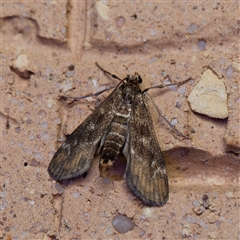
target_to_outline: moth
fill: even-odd
[[[62,180],[76,177],[83,174],[88,171],[94,158],[95,152],[100,150],[101,155],[99,163],[100,172],[106,172],[114,163],[119,154],[122,153],[126,159],[127,163],[124,176],[131,191],[147,205],[154,206],[160,206],[166,203],[168,199],[169,191],[168,179],[163,156],[155,133],[153,123],[146,98],[149,97],[147,92],[150,88],[143,91],[139,87],[143,80],[137,72],[133,76],[128,75],[122,79],[104,69],[96,63],[99,68],[105,73],[109,74],[120,81],[111,94],[87,117],[85,121],[75,129],[57,151],[50,163],[48,169],[50,176],[57,180]],[[162,85],[152,87],[155,88],[162,88]],[[96,93],[97,96],[104,91]]]

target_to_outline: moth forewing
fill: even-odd
[[[107,99],[98,106],[81,125],[78,126],[61,146],[55,154],[49,165],[48,170],[51,176],[57,180],[61,180],[70,178],[78,176],[82,174],[88,170],[91,165],[94,155],[102,137],[106,134],[108,128],[114,116],[114,112],[112,110],[117,106],[120,95],[121,94],[118,90],[118,86],[110,95]]]
[[[135,109],[132,114],[130,121],[129,142],[130,146],[129,147],[130,150],[128,156],[126,156],[128,162],[126,172],[126,179],[130,188],[142,201],[149,205],[153,205],[160,206],[167,202],[168,196],[168,180],[164,160],[156,137],[150,112],[149,113],[148,105],[141,91],[141,93],[136,94],[135,101]]]

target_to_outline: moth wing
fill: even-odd
[[[156,137],[152,120],[147,104],[143,97],[142,93],[138,93],[133,99],[133,109],[130,121],[130,129],[128,139],[126,143],[125,149],[129,148],[124,154],[127,160],[127,165],[125,175],[128,184],[130,188],[145,204],[159,206],[167,202],[169,189],[168,186],[168,180],[164,160]]]
[[[84,122],[75,129],[57,151],[54,156],[49,165],[48,171],[51,176],[57,180],[61,180],[75,177],[80,175],[87,171],[91,165],[97,148],[99,145],[100,140],[104,137],[113,118],[113,114],[114,114],[112,110],[121,98],[121,92],[118,86],[105,101],[100,104],[87,118]]]

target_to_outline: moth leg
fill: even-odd
[[[146,91],[144,94],[145,95],[146,95],[153,105],[154,106],[158,113],[166,122],[172,129],[178,133],[178,135],[179,135],[185,138],[190,139],[190,138],[182,133],[170,123],[168,119],[164,116],[156,104],[147,93]]]
[[[114,78],[120,80],[118,81],[122,81],[122,79],[117,76],[116,75],[109,72],[103,68],[96,62],[95,61],[96,66],[106,74],[107,74]]]

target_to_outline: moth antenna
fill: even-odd
[[[102,67],[96,62],[95,61],[96,66],[106,74],[110,75],[111,77],[120,80],[118,81],[122,81],[122,79],[117,76],[116,75],[109,72]]]
[[[109,87],[103,90],[96,92],[92,94],[90,94],[83,96],[79,97],[63,96],[59,96],[62,97],[63,97],[67,99],[72,99],[77,100],[84,99],[90,97],[98,96],[103,93],[109,90],[116,88],[116,86],[111,86],[113,87]],[[103,68],[96,62],[96,66],[106,74],[107,74],[114,78],[119,80],[121,82],[118,85],[122,82],[128,78],[128,75],[126,78],[122,79],[117,76],[114,74],[112,74]]]

